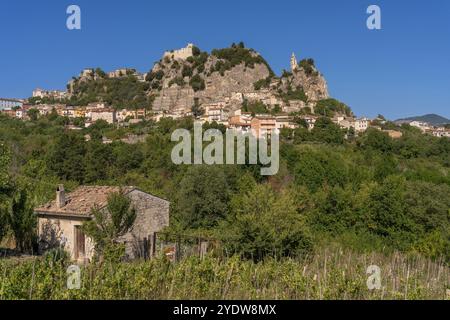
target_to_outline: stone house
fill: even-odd
[[[354,121],[354,128],[356,132],[363,132],[367,130],[369,126],[369,119],[365,118],[359,118]]]
[[[404,134],[400,131],[394,130],[383,130],[383,132],[385,132],[393,139],[400,139],[403,135]]]
[[[56,247],[63,247],[70,255],[71,259],[78,262],[87,262],[92,258],[95,252],[95,243],[82,232],[82,223],[92,218],[91,211],[95,206],[101,210],[106,208],[108,195],[115,192],[121,192],[131,199],[131,204],[136,211],[137,217],[131,230],[117,241],[125,244],[127,258],[132,259],[143,256],[142,247],[144,238],[149,239],[155,233],[160,231],[169,225],[169,202],[144,192],[134,187],[82,186],[70,193],[66,194],[61,184],[56,191],[56,199],[34,210],[38,218],[38,233],[41,252]]]
[[[276,118],[272,116],[268,115],[256,115],[251,121],[251,129],[253,133],[258,139],[263,138],[266,133],[269,137],[272,133],[277,133],[276,130]]]
[[[95,122],[99,120],[103,120],[110,124],[112,124],[116,122],[116,112],[114,109],[110,108],[104,108],[100,109],[92,110],[90,114],[91,116],[91,122]]]
[[[276,118],[276,133],[279,134],[280,134],[282,129],[285,128],[290,129],[294,129],[298,127],[293,121],[293,120],[290,116],[286,115],[278,115],[274,118]]]

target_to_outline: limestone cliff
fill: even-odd
[[[245,48],[244,43],[239,43],[223,49],[215,49],[211,53],[203,52],[192,44],[182,49],[165,52],[161,60],[157,62],[147,74],[140,74],[132,69],[122,69],[107,74],[100,69],[86,69],[70,83],[71,105],[84,105],[91,102],[104,102],[117,108],[151,108],[157,112],[162,111],[184,113],[189,112],[194,104],[199,104],[204,108],[218,106],[230,110],[241,108],[244,102],[262,102],[270,109],[275,108],[288,112],[294,112],[306,107],[313,110],[316,102],[329,97],[326,81],[317,69],[312,59],[302,60],[298,64],[294,54],[291,60],[292,73],[285,71],[279,78],[274,74],[269,65],[259,53],[252,49]]]
[[[147,77],[151,87],[150,94],[156,95],[152,106],[155,111],[191,108],[197,98],[200,104],[222,102],[231,100],[237,94],[255,92],[254,83],[273,74],[268,65],[259,54],[249,49],[235,46],[235,47],[214,51],[210,54],[198,51],[186,59],[178,59],[167,54],[161,61],[156,64]]]
[[[149,94],[155,97],[153,104],[153,111],[180,111],[190,109],[196,100],[201,104],[220,103],[238,108],[244,99],[261,101],[270,106],[291,107],[290,111],[295,111],[319,100],[329,98],[326,81],[316,68],[312,60],[302,60],[292,73],[285,73],[280,78],[276,77],[267,62],[254,50],[245,48],[241,45],[232,45],[230,48],[215,50],[210,54],[201,51],[195,47],[191,47],[192,51],[190,56],[186,56],[186,51],[190,47],[183,49],[184,55],[181,59],[176,50],[172,56],[169,52],[155,65],[147,77],[151,87]],[[304,92],[304,98],[298,98],[289,94],[291,92],[300,92]]]

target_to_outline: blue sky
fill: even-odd
[[[100,67],[107,71],[120,67],[133,67],[141,71],[148,71],[165,50],[182,47],[191,41],[204,50],[229,46],[233,42],[244,41],[247,46],[254,48],[262,54],[278,74],[289,67],[290,54],[294,51],[298,58],[312,57],[328,82],[330,95],[348,104],[359,115],[376,116],[379,112],[392,119],[406,116],[436,113],[450,118],[450,0],[398,0],[392,1],[366,0],[287,0],[265,1],[260,0],[222,1],[210,0],[170,1],[130,0],[126,1],[88,0],[44,0],[36,1],[14,0],[0,0],[0,97],[29,97],[33,88],[64,89],[67,81],[85,67]],[[82,31],[69,31],[66,27],[66,9],[71,4],[78,4],[82,11]],[[382,31],[369,31],[366,26],[366,8],[372,4],[380,5],[382,12]]]

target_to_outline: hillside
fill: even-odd
[[[395,123],[408,123],[414,121],[416,121],[425,122],[435,126],[443,125],[448,124],[450,123],[450,120],[444,117],[434,114],[427,114],[427,115],[411,117],[407,118],[401,119],[396,120]]]
[[[209,54],[190,44],[185,48],[166,52],[163,56],[141,80],[137,74],[131,70],[117,76],[117,71],[111,75],[98,68],[89,73],[74,77],[68,85],[70,98],[67,102],[73,105],[82,105],[92,102],[103,101],[117,108],[126,107],[144,107],[156,111],[175,112],[189,112],[194,104],[198,103],[204,107],[212,104],[221,105],[227,110],[234,110],[242,107],[244,101],[265,103],[269,110],[276,107],[288,112],[297,112],[307,107],[313,110],[317,102],[329,98],[326,81],[316,67],[313,59],[305,59],[291,66],[291,72],[285,71],[281,76],[277,77],[267,62],[257,51],[245,47],[242,42],[223,49],[214,49]]]

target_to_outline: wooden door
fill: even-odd
[[[82,230],[81,227],[82,226],[76,226],[75,229],[75,259],[82,258],[85,256],[85,235]]]

